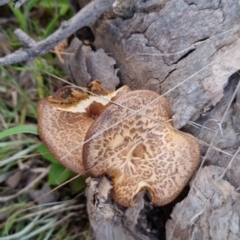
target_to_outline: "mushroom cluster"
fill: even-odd
[[[125,86],[111,93],[104,91],[98,82],[94,82],[91,87],[92,91],[100,96],[90,94],[73,87],[65,87],[59,90],[52,96],[41,100],[38,104],[39,134],[42,140],[56,158],[65,166],[74,172],[94,177],[106,175],[111,179],[113,186],[112,195],[114,200],[124,206],[129,207],[134,205],[134,198],[142,189],[147,189],[152,197],[152,204],[162,206],[174,200],[188,182],[200,163],[200,152],[198,143],[192,136],[174,129],[171,120],[171,111],[167,99],[150,90],[140,90],[132,91]]]
[[[90,86],[90,89],[93,94],[87,92],[78,88],[70,86],[63,87],[51,96],[48,97],[39,101],[37,106],[38,122],[38,129],[39,135],[44,144],[48,147],[49,150],[58,161],[67,168],[76,173],[83,174],[85,171],[83,167],[82,152],[82,148],[81,143],[84,142],[86,133],[93,122],[104,110],[108,106],[110,102],[115,100],[120,95],[131,90],[126,85],[116,91],[112,92],[108,92],[103,89],[98,81],[94,81]]]

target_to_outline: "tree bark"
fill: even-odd
[[[87,205],[89,216],[90,221],[93,229],[93,234],[92,238],[96,240],[104,240],[108,239],[115,240],[148,240],[152,239],[153,240],[157,239],[155,236],[149,233],[148,234],[144,233],[144,229],[142,227],[138,222],[141,210],[144,208],[144,192],[142,192],[135,198],[136,206],[127,209],[119,205],[112,200],[111,195],[111,189],[112,187],[110,181],[105,177],[99,179],[88,179],[89,186],[87,190]]]
[[[150,89],[165,95],[170,101],[172,107],[174,124],[177,129],[183,127],[189,119],[198,117],[201,110],[220,101],[223,95],[223,89],[231,75],[239,69],[239,62],[238,57],[240,53],[239,23],[240,19],[240,8],[238,0],[215,0],[211,1],[205,0],[198,1],[192,0],[166,0],[140,1],[130,0],[126,6],[124,1],[118,1],[115,5],[96,26],[96,45],[112,55],[120,70],[120,75],[123,83],[134,89]]]
[[[238,87],[239,77],[240,33],[239,29],[240,13],[240,4],[238,0],[199,0],[162,0],[140,1],[132,0],[124,1],[118,0],[113,6],[94,26],[97,48],[102,48],[116,60],[116,65],[119,69],[119,77],[122,84],[127,84],[133,89],[148,89],[156,91],[168,98],[172,107],[174,126],[179,129],[183,127],[197,138],[201,144],[202,163],[196,175],[191,182],[191,190],[186,199],[176,205],[166,225],[167,239],[239,239],[239,221],[240,217],[239,182],[240,157],[238,148],[240,144],[238,135],[239,131],[239,91],[235,91]],[[106,202],[100,200],[94,205],[92,190],[92,179],[88,192],[88,207],[91,223],[97,239],[109,239],[108,234],[113,234],[111,239],[165,239],[165,233],[155,234],[139,230],[139,219],[144,219],[147,200],[143,200],[143,195],[137,197],[137,205],[131,217],[126,217],[126,209],[116,208],[110,197],[110,188],[104,199],[110,199]],[[102,189],[95,183],[94,191],[101,200]],[[171,206],[161,208],[166,213],[172,210]],[[160,215],[156,222],[160,222],[164,217]]]

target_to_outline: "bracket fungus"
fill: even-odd
[[[171,120],[171,110],[167,99],[150,90],[123,91],[119,90],[105,96],[114,95],[115,104],[101,104],[101,111],[97,110],[99,99],[71,87],[67,87],[60,90],[52,96],[43,100],[38,104],[39,126],[40,137],[58,160],[64,165],[75,172],[80,173],[86,172],[88,176],[95,177],[106,175],[110,178],[113,184],[112,195],[115,201],[124,206],[129,207],[134,205],[134,198],[142,189],[147,189],[152,197],[152,204],[162,206],[174,200],[188,182],[200,163],[200,152],[198,143],[192,136],[174,129]],[[72,149],[85,141],[84,145],[69,154],[64,160],[59,160]],[[95,120],[89,117],[89,108],[93,112],[97,112]]]

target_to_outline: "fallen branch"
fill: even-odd
[[[54,33],[44,40],[36,43],[30,46],[28,43],[28,48],[23,48],[2,58],[0,58],[0,65],[5,66],[24,61],[27,61],[35,58],[38,56],[43,55],[47,53],[55,46],[82,27],[90,25],[94,23],[109,7],[113,4],[114,0],[96,0],[91,2],[73,17],[69,20],[63,22],[60,28],[54,32]],[[26,40],[26,35],[25,38]]]
[[[20,29],[16,29],[14,32],[15,36],[23,43],[28,47],[31,48],[29,47],[34,47],[36,46],[36,42],[33,40],[35,39],[33,39],[23,31]]]

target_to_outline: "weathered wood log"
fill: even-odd
[[[233,120],[239,117],[236,109],[239,104],[238,98],[232,104],[233,107],[228,110],[226,115],[224,113],[231,99],[235,95],[234,91],[238,90],[237,98],[239,94],[239,76],[237,72],[230,78],[227,86],[224,91],[224,96],[220,102],[213,108],[199,118],[196,122],[201,128],[189,127],[186,129],[192,133],[200,140],[206,143],[210,143],[214,134],[219,128],[218,121],[220,122],[223,115],[227,117],[222,122],[221,130],[218,134],[208,153],[206,146],[202,146],[202,155],[206,157],[205,165],[210,165],[200,170],[198,177],[194,178],[190,184],[191,190],[187,198],[177,205],[171,214],[172,219],[167,221],[166,228],[167,239],[237,239],[239,238],[239,217],[240,219],[239,184],[240,156],[239,151],[240,141],[238,137],[238,131],[239,123]],[[136,199],[136,207],[127,209],[121,207],[112,201],[110,193],[111,186],[107,178],[101,179],[93,179],[89,180],[89,187],[87,191],[89,217],[97,239],[165,239],[165,234],[157,235],[144,234],[142,229],[147,225],[147,221],[144,217],[144,208],[146,208],[146,199],[143,207],[143,193],[139,194]],[[140,226],[138,219],[145,219],[145,223]],[[159,214],[157,221],[164,219],[164,216]],[[131,211],[131,215],[126,216],[127,211]]]
[[[93,239],[98,240],[104,240],[108,239],[117,240],[139,240],[143,239],[144,240],[157,239],[153,235],[144,233],[144,231],[138,223],[139,216],[141,211],[144,207],[144,192],[141,192],[136,198],[136,206],[127,209],[119,205],[112,200],[110,192],[112,187],[110,181],[105,177],[99,179],[88,179],[89,186],[87,190],[87,198],[88,200],[87,205],[88,209],[89,217],[93,230]]]
[[[167,230],[167,239],[221,239],[219,234],[223,233],[224,239],[239,239],[239,195],[236,191],[239,187],[238,163],[240,158],[238,154],[234,155],[239,144],[238,136],[239,130],[239,93],[231,106],[231,93],[234,97],[233,87],[230,93],[223,88],[232,86],[230,76],[239,71],[240,40],[239,36],[240,4],[238,0],[199,0],[161,0],[142,1],[132,0],[124,1],[118,0],[114,5],[94,26],[97,48],[102,48],[116,60],[116,65],[119,69],[119,77],[122,84],[127,84],[133,89],[150,89],[165,95],[170,100],[173,112],[173,121],[176,128],[184,127],[200,140],[204,164],[218,166],[211,166],[200,169],[198,176],[191,184],[191,190],[185,204],[180,202],[174,210],[166,226]],[[142,232],[138,229],[139,223],[136,219],[141,219],[146,205],[143,206],[143,195],[137,196],[137,205],[133,210],[116,207],[109,194],[111,187],[104,179],[91,179],[87,190],[89,215],[96,239],[144,239],[165,238],[164,234],[160,235]],[[185,124],[198,120],[199,131],[187,128]],[[227,112],[227,119],[222,119],[228,105],[234,110]],[[128,210],[133,211],[129,217],[125,215]],[[223,228],[219,232],[216,224]],[[212,140],[217,130],[218,131],[213,142]],[[108,185],[108,190],[104,189]],[[224,214],[228,217],[223,218]],[[225,210],[226,206],[229,212]]]
[[[196,179],[191,182],[192,190],[184,201],[176,205],[171,215],[171,219],[166,223],[167,239],[213,239],[217,240],[232,239],[239,239],[239,232],[240,204],[239,200],[240,196],[239,191],[240,147],[239,132],[238,130],[240,122],[235,120],[240,118],[238,112],[240,85],[239,78],[239,72],[230,77],[229,82],[224,91],[224,96],[216,106],[201,116],[196,122],[200,128],[191,127],[187,129],[194,134],[198,139],[206,143],[211,143],[212,147],[209,149],[202,145],[202,156],[204,156],[206,166],[201,169]],[[216,138],[212,138],[216,133]]]
[[[240,44],[239,34],[240,8],[238,0],[215,0],[211,1],[205,0],[198,1],[192,0],[168,0],[136,1],[117,1],[114,8],[100,20],[96,26],[96,45],[112,55],[117,63],[122,82],[128,85],[133,89],[150,89],[166,95],[171,103],[175,127],[180,128],[186,124],[189,119],[199,116],[199,112],[206,107],[216,104],[223,97],[223,88],[227,83],[228,77],[239,69],[239,62],[238,58],[240,51],[239,42]]]
[[[224,171],[224,168],[218,167],[212,165],[204,168],[200,172],[198,180],[193,190],[186,200],[176,205],[175,209],[171,215],[172,219],[168,221],[166,225],[167,233],[167,239],[181,240],[190,239],[211,239],[215,240],[236,239],[240,238],[239,224],[240,208],[240,195],[228,181],[222,180],[216,183],[218,179]],[[188,206],[182,211],[184,204]],[[180,214],[181,219],[177,222]]]

